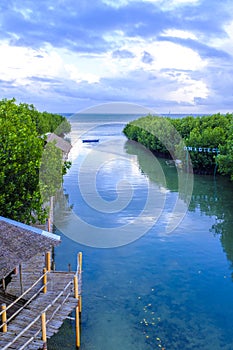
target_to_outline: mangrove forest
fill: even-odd
[[[48,214],[48,209],[44,204],[48,197],[54,194],[61,184],[63,174],[67,165],[62,160],[62,152],[52,143],[47,147],[46,156],[50,161],[48,162],[53,165],[50,171],[55,180],[49,190],[47,182],[41,183],[40,178],[40,169],[45,148],[46,142],[46,134],[52,132],[62,136],[70,131],[70,125],[64,116],[50,113],[37,111],[33,105],[29,105],[25,103],[16,104],[15,99],[8,100],[4,99],[0,101],[0,142],[1,146],[0,153],[0,209],[1,215],[15,220],[27,223],[36,222],[44,222]],[[47,198],[42,194],[47,193]],[[47,178],[52,177],[48,173]]]
[[[200,116],[189,116],[181,118],[175,118],[149,115],[145,117],[142,117],[127,124],[123,131],[129,140],[137,141],[157,155],[166,158],[171,158],[175,160],[179,160],[182,164],[184,169],[190,169],[190,163],[194,173],[205,174],[213,174],[218,173],[229,176],[233,181],[233,114],[219,114]]]

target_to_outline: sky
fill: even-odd
[[[233,0],[227,0],[50,0],[0,0],[0,98],[16,98],[17,102],[25,102],[34,105],[38,110],[59,113],[78,112],[104,104],[105,106],[118,103],[145,107],[159,113],[224,113],[233,111]]]

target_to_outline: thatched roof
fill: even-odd
[[[22,263],[30,259],[37,254],[45,252],[49,250],[54,246],[58,245],[61,237],[43,230],[8,219],[0,216],[0,279],[6,277],[17,265]]]
[[[70,150],[72,147],[70,143],[62,138],[53,133],[48,133],[47,136],[47,142],[50,142],[55,140],[56,143],[55,144],[57,148],[61,149],[63,153],[68,154]]]

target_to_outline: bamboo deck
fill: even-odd
[[[38,295],[13,319],[7,324],[7,333],[0,333],[0,349],[21,350],[25,349],[32,350],[42,349],[44,344],[42,338],[41,313],[46,312],[46,334],[47,338],[52,337],[59,329],[67,317],[78,304],[78,300],[75,296],[74,291],[74,272],[54,272],[52,271],[47,274],[47,293],[43,293],[43,281],[41,280],[24,298],[28,300],[33,297],[33,293],[40,291]],[[35,258],[31,263],[24,265],[22,273],[24,290],[27,290],[42,274],[42,266],[45,260],[40,257]],[[19,276],[13,276],[12,282],[7,286],[7,292],[17,296],[21,295],[21,286],[19,280]],[[78,295],[81,295],[81,272],[78,276]],[[31,324],[31,326],[28,330],[24,330]]]

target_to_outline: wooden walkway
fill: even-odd
[[[22,283],[23,291],[28,290],[39,278],[42,274],[43,269],[45,266],[45,254],[40,255],[40,254],[30,259],[26,264],[25,262],[22,266]],[[12,280],[11,281],[8,285],[6,289],[7,293],[17,296],[20,296],[22,293],[21,289],[20,276],[20,271],[15,275],[11,276]],[[27,294],[27,298],[28,300],[33,293],[34,289]]]
[[[81,301],[81,270],[79,266],[76,273],[68,272],[46,272],[47,283],[46,284],[47,292],[44,293],[45,282],[44,278],[41,278],[42,273],[40,273],[38,284],[38,265],[36,271],[31,264],[22,276],[26,277],[23,282],[24,286],[24,291],[29,280],[31,285],[35,284],[33,288],[22,298],[27,301],[19,312],[7,325],[7,333],[0,333],[0,350],[12,349],[22,350],[26,349],[30,350],[43,349],[44,341],[42,341],[42,314],[46,314],[46,335],[48,339],[57,333],[63,322],[71,312]],[[14,291],[15,295],[21,295],[21,287],[19,283],[19,278],[14,276],[12,281],[7,289],[7,293]],[[74,275],[78,284],[78,289],[75,282]]]

